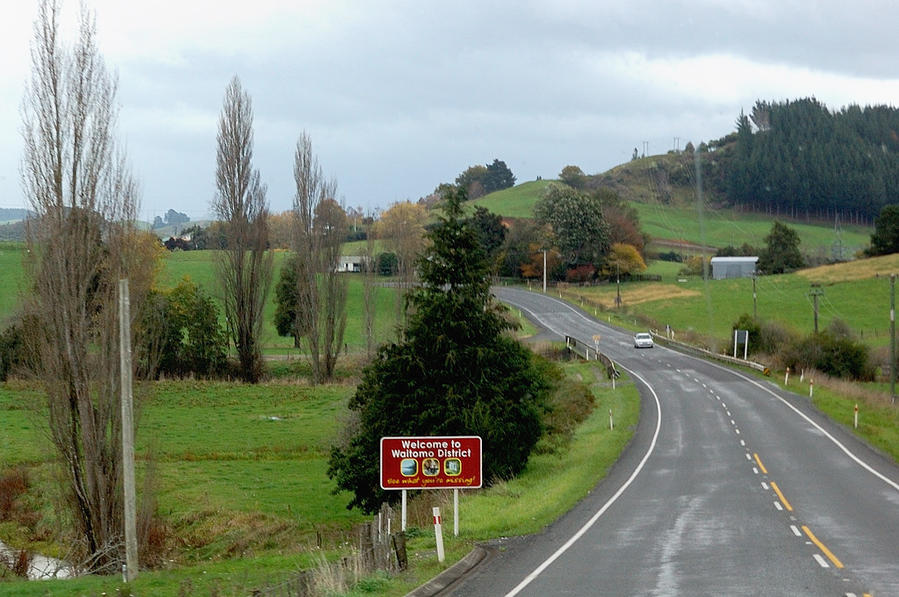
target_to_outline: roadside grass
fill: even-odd
[[[811,399],[814,406],[834,421],[843,426],[895,461],[899,463],[899,406],[890,404],[889,383],[860,383],[831,378],[818,372],[806,372],[802,382],[796,374],[790,377],[789,384],[785,386],[783,374],[778,375],[775,380],[778,385],[801,396],[809,396],[809,381],[814,379],[814,388]],[[858,428],[854,428],[854,409],[857,404],[859,408]]]
[[[592,363],[576,362],[564,365],[567,378],[573,383],[586,382],[590,387],[596,400],[594,410],[575,432],[570,443],[553,453],[532,454],[525,471],[518,478],[498,483],[489,489],[460,492],[460,537],[453,537],[452,492],[431,492],[418,497],[417,519],[412,519],[414,537],[409,542],[409,550],[414,553],[415,567],[407,573],[389,580],[379,594],[393,596],[402,595],[446,569],[466,554],[479,542],[505,536],[518,536],[539,532],[583,499],[608,472],[630,440],[638,422],[640,397],[636,385],[624,374],[613,391],[602,370]],[[443,532],[447,557],[443,564],[437,563],[435,542],[430,516],[430,506],[440,506],[443,519]],[[609,409],[614,413],[615,430],[609,430]]]

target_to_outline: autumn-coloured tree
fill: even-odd
[[[291,237],[294,224],[294,214],[292,210],[287,210],[280,213],[269,215],[269,247],[272,249],[289,249],[291,245]]]
[[[608,275],[614,275],[637,274],[645,271],[647,267],[643,259],[636,248],[632,245],[621,243],[614,243],[611,248],[606,263],[605,273]]]

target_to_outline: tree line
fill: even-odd
[[[742,112],[737,119],[732,149],[724,156],[725,168],[720,180],[730,202],[761,212],[793,218],[842,219],[846,221],[871,222],[885,205],[899,201],[899,110],[886,106],[850,106],[831,111],[814,97],[792,101],[774,102],[758,101],[748,116]]]

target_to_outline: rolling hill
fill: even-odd
[[[691,253],[691,248],[706,246],[716,248],[746,244],[758,247],[762,246],[776,216],[742,211],[721,206],[721,197],[713,191],[704,190],[702,211],[697,208],[695,178],[690,160],[684,154],[670,153],[636,160],[618,166],[604,173],[590,176],[588,186],[610,187],[638,211],[643,230],[651,236],[651,248],[662,251],[677,247],[679,252]],[[821,262],[839,258],[852,259],[858,251],[868,246],[873,228],[867,226],[780,218],[783,222],[796,230],[801,240],[801,250],[816,261]],[[524,183],[471,201],[471,205],[479,205],[507,218],[533,218],[533,208],[548,186],[559,181],[538,180]]]

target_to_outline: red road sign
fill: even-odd
[[[430,437],[381,437],[380,462],[381,487],[386,490],[397,489],[431,489],[480,488],[482,484],[482,439],[478,436],[434,436]]]

